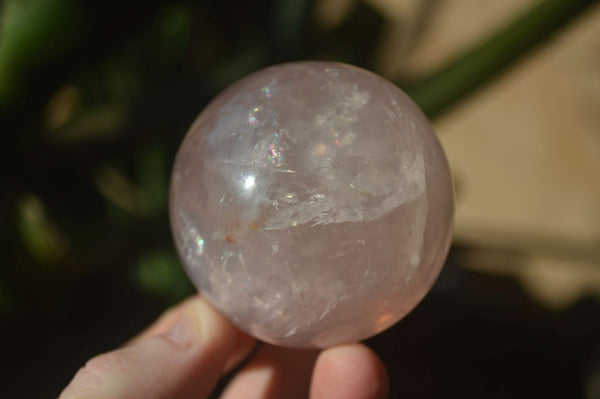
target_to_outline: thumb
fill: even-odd
[[[248,351],[255,341],[242,334],[203,300],[197,297],[186,302],[176,323],[165,333],[138,340],[131,345],[93,358],[80,370],[61,394],[60,399],[77,399],[92,398],[96,399],[155,398],[173,397],[182,398],[206,398],[222,374],[228,360],[241,349],[238,341],[242,340]]]

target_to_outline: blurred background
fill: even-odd
[[[392,398],[600,398],[600,2],[591,0],[387,0],[147,1],[5,0],[0,6],[0,110],[1,156],[0,237],[4,258],[0,272],[0,353],[2,359],[0,397],[39,398],[56,396],[87,358],[120,345],[158,315],[167,306],[194,292],[173,249],[166,210],[170,170],[174,155],[189,125],[212,97],[235,80],[264,66],[297,59],[336,60],[358,65],[383,75],[407,91],[431,118],[449,158],[456,185],[456,224],[453,244],[446,267],[432,291],[413,313],[393,328],[367,342],[385,361],[392,379]]]

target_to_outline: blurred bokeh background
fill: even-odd
[[[0,6],[0,105],[1,159],[0,234],[3,258],[0,270],[0,397],[38,398],[55,396],[87,358],[122,344],[167,307],[194,291],[180,265],[171,240],[166,210],[170,170],[175,152],[189,125],[210,99],[235,80],[266,65],[300,59],[337,60],[361,66],[381,74],[405,89],[431,118],[449,158],[456,185],[456,229],[448,263],[431,293],[414,312],[393,328],[367,342],[386,361],[392,381],[392,398],[600,398],[600,2],[591,0],[266,0],[141,1],[5,0]]]

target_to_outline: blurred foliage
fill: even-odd
[[[35,65],[43,65],[47,59],[62,56],[66,50],[74,45],[82,29],[80,9],[77,3],[65,0],[28,1],[24,0],[7,0],[4,4],[0,34],[1,39],[0,44],[0,103],[4,106],[10,106],[10,101],[17,97],[22,84]],[[52,45],[48,45],[48,38],[52,38]]]
[[[309,17],[314,4],[306,0],[246,2],[232,0],[119,2],[115,1],[31,0],[7,0],[2,6],[0,33],[0,114],[2,121],[4,170],[1,237],[8,260],[0,272],[0,312],[7,313],[37,305],[40,298],[52,297],[44,306],[68,306],[69,291],[105,272],[130,276],[134,286],[169,303],[193,292],[174,256],[166,213],[170,164],[188,125],[208,101],[229,83],[263,66],[296,59],[332,59],[369,68],[374,43],[381,32],[383,16],[363,2],[359,2],[341,24],[328,28],[316,26]],[[445,109],[594,2],[555,0],[546,2],[430,77],[400,77],[399,81],[431,116]]]
[[[176,253],[171,250],[157,250],[153,251],[149,251],[141,255],[132,275],[133,282],[139,286],[145,292],[150,293],[159,297],[166,302],[173,302],[181,299],[181,295],[192,291],[192,286],[179,263]]]
[[[489,38],[459,58],[431,76],[426,77],[406,88],[409,94],[421,107],[428,115],[434,115],[444,110],[460,98],[483,83],[508,66],[514,60],[521,55],[525,54],[559,28],[595,1],[588,0],[554,1],[543,1],[542,3],[511,23],[495,35]]]

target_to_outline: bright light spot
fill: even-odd
[[[204,252],[204,240],[202,237],[198,237],[196,241],[196,251],[198,255],[202,255]]]
[[[261,92],[268,98],[272,97],[271,96],[271,94],[270,87],[268,85],[262,87]]]
[[[246,190],[249,190],[253,188],[256,184],[256,180],[255,176],[251,175],[247,176],[246,176],[243,181],[243,185]]]
[[[203,238],[198,232],[195,228],[191,228],[189,234],[189,238],[191,245],[190,250],[196,252],[194,253],[198,256],[202,256],[204,253],[204,246],[205,242]]]

